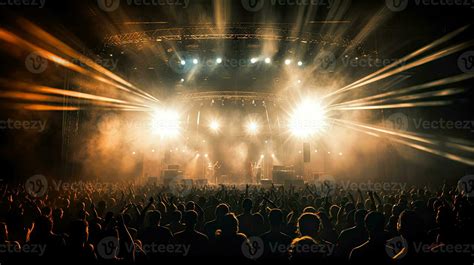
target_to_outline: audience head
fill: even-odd
[[[298,219],[298,229],[300,236],[307,236],[314,237],[317,233],[319,231],[320,221],[319,217],[316,214],[312,213],[303,213]]]

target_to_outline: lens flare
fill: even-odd
[[[297,106],[291,114],[289,120],[289,130],[294,136],[302,138],[306,138],[323,131],[327,125],[326,116],[326,110],[319,102],[310,100],[306,100]]]

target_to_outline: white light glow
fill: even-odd
[[[180,63],[181,65],[185,65],[186,63],[186,61],[185,60],[181,60]]]
[[[221,64],[222,62],[222,58],[217,58],[216,61],[217,64]]]
[[[326,126],[326,112],[323,106],[319,103],[315,101],[307,100],[296,107],[290,116],[289,123],[289,127],[290,131],[293,135],[298,137],[303,138],[309,137],[324,130]]]
[[[251,58],[250,62],[253,64],[257,62],[259,60],[256,58]]]
[[[209,127],[212,131],[217,132],[219,131],[220,127],[220,125],[218,121],[216,120],[214,120],[210,122]]]
[[[304,65],[303,64],[303,62],[302,61],[298,61],[297,65],[300,66]]]
[[[285,61],[285,65],[290,65],[291,64],[291,60],[290,59],[286,59]]]
[[[198,64],[199,60],[198,62],[198,59],[193,59],[193,64],[196,64],[194,65]]]
[[[249,121],[246,125],[246,132],[250,135],[254,135],[258,134],[259,130],[259,126],[257,122],[255,121]]]
[[[267,57],[268,58],[264,58],[266,59],[264,60],[266,64],[270,64],[271,63],[271,59]]]
[[[152,133],[157,134],[164,138],[172,138],[178,136],[180,133],[180,116],[176,111],[172,110],[156,110],[152,118],[151,129],[152,127]]]

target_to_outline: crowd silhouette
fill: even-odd
[[[267,189],[256,186],[204,186],[200,187],[140,185],[121,183],[100,186],[93,182],[74,189],[50,189],[40,196],[25,189],[25,185],[6,185],[2,187],[0,206],[0,264],[17,264],[31,261],[40,262],[59,262],[83,264],[155,264],[165,259],[197,259],[244,261],[257,264],[266,262],[331,264],[414,264],[418,262],[447,262],[459,264],[473,264],[473,199],[458,191],[455,186],[436,189],[414,187],[404,190],[383,190],[377,191],[345,190],[336,185],[330,187],[326,184],[297,187],[273,186]]]

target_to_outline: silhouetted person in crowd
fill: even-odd
[[[272,259],[277,258],[282,260],[287,258],[287,251],[290,245],[292,240],[289,236],[282,232],[282,228],[284,225],[284,215],[280,209],[273,209],[269,212],[268,219],[270,225],[270,229],[271,230],[260,236],[264,244],[264,253],[262,259]]]
[[[189,246],[189,256],[202,256],[207,254],[208,247],[209,241],[207,236],[200,232],[195,229],[198,221],[198,215],[195,210],[191,210],[184,213],[184,222],[186,227],[184,231],[179,232],[175,234],[173,242],[176,244],[180,244],[185,246]]]
[[[18,262],[20,257],[19,252],[20,254],[21,248],[19,242],[15,241],[9,241],[8,238],[8,232],[7,225],[4,223],[0,223],[0,247],[2,251],[1,255],[0,262],[5,262],[3,263],[7,264],[15,262]],[[19,251],[17,252],[19,253],[14,253],[4,250],[12,250],[11,249]]]
[[[384,230],[385,222],[385,218],[383,214],[379,212],[371,212],[365,216],[365,225],[369,236],[369,240],[357,247],[352,250],[349,257],[350,264],[364,264],[368,261],[375,264],[389,264],[391,260],[385,248],[385,244],[387,239],[386,234]]]
[[[229,207],[225,204],[222,203],[215,207],[215,219],[206,223],[204,227],[205,234],[208,236],[209,240],[213,240],[215,239],[215,235],[217,230],[222,228],[223,220],[225,215],[229,213]]]
[[[337,241],[337,255],[343,259],[343,261],[347,261],[349,259],[349,255],[352,249],[362,244],[368,240],[368,235],[367,231],[365,227],[364,221],[367,211],[365,210],[355,210],[354,220],[355,226],[344,230],[341,232]]]
[[[399,215],[398,227],[398,231],[400,235],[403,240],[404,245],[400,252],[394,256],[394,258],[398,264],[419,264],[418,262],[426,261],[430,257],[430,253],[425,252],[417,250],[417,246],[422,246],[426,237],[424,229],[424,225],[422,219],[413,211],[409,210],[405,210]]]
[[[155,246],[161,246],[166,245],[171,243],[173,236],[170,230],[166,227],[160,225],[161,215],[160,211],[155,210],[151,210],[146,215],[146,222],[147,224],[142,231],[139,232],[139,237],[144,247],[145,252],[154,260],[159,256],[165,255],[171,253],[159,253],[152,248]]]
[[[68,258],[69,257],[76,262],[80,264],[93,264],[97,262],[97,258],[94,251],[94,247],[88,243],[89,234],[88,227],[88,222],[83,220],[78,220],[71,222],[68,239],[66,243],[67,248],[66,253]]]
[[[43,258],[47,260],[52,260],[59,255],[65,250],[65,242],[62,237],[57,235],[52,232],[53,224],[51,219],[45,216],[40,216],[36,218],[34,223],[34,227],[30,235],[30,240],[25,244],[31,246],[44,246],[45,248],[44,254],[38,252],[30,253],[29,252],[30,256],[37,256]]]
[[[179,232],[183,231],[185,229],[185,225],[184,225],[181,223],[182,215],[181,211],[177,210],[174,210],[171,215],[170,222],[166,227],[170,229],[170,230],[173,234]]]
[[[247,236],[253,236],[254,234],[254,217],[252,213],[253,203],[249,198],[245,198],[242,203],[242,205],[243,213],[241,214],[237,217],[239,222],[239,231]]]
[[[329,262],[329,257],[333,255],[334,245],[322,239],[319,234],[321,221],[317,215],[313,213],[304,213],[298,218],[297,225],[299,234],[299,238],[296,238],[292,243],[292,257],[298,256],[303,257],[310,257],[315,260],[316,263],[325,263]],[[307,246],[300,249],[298,247]]]
[[[233,213],[229,213],[224,215],[222,219],[222,225],[221,229],[217,231],[216,236],[214,248],[215,254],[219,256],[243,257],[243,250],[242,252],[243,244],[247,244],[247,237],[243,234],[238,232],[239,223],[237,218]]]

